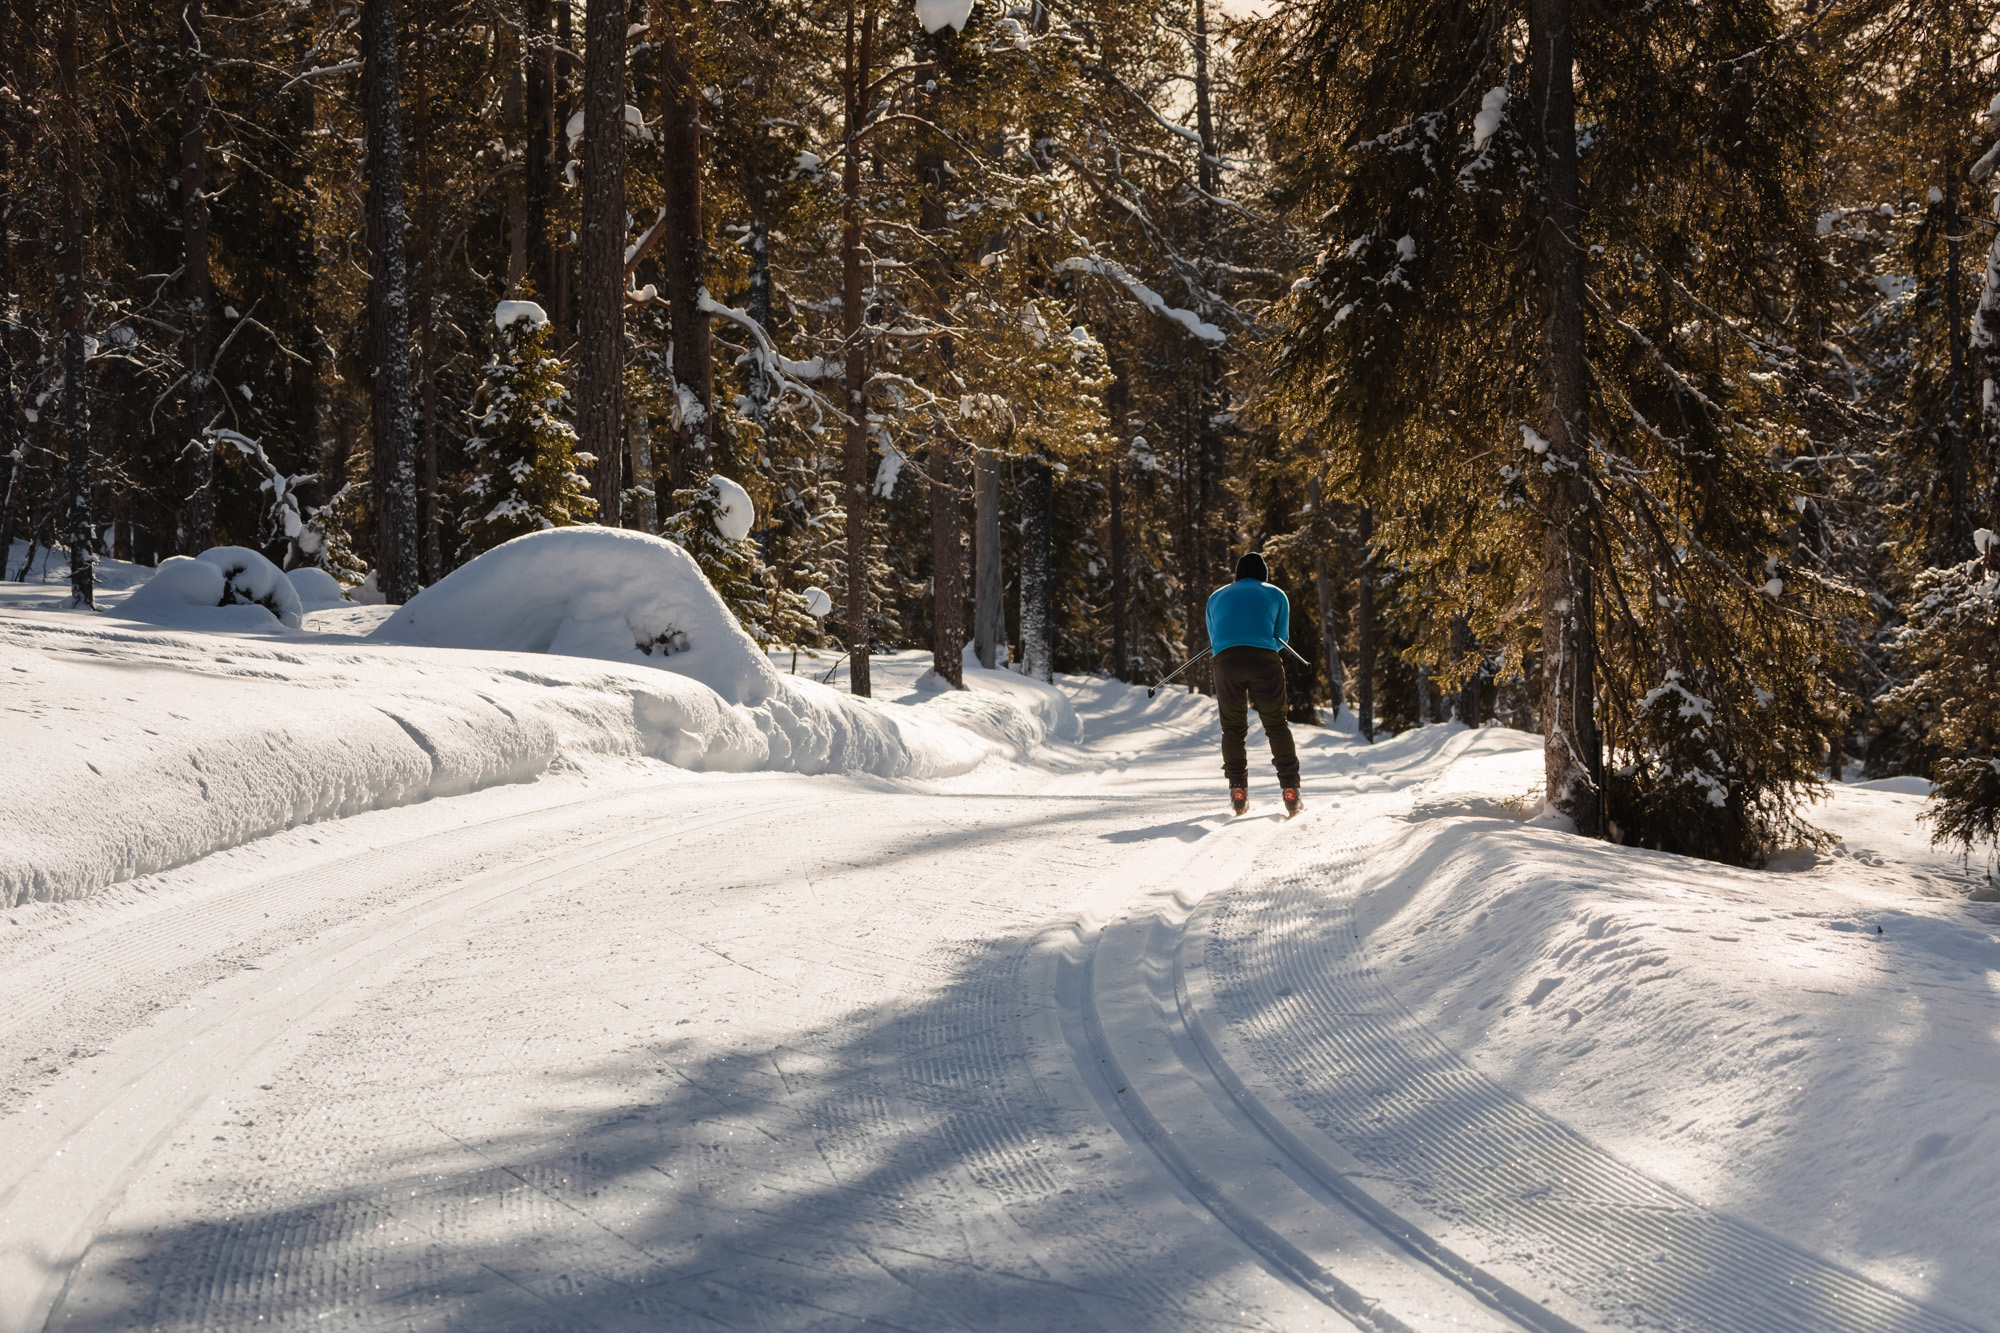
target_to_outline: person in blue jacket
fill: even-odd
[[[1232,807],[1240,815],[1248,806],[1248,764],[1246,748],[1249,706],[1254,706],[1263,724],[1289,817],[1303,808],[1299,794],[1300,766],[1286,714],[1287,689],[1281,648],[1289,639],[1289,602],[1284,592],[1268,583],[1269,569],[1261,554],[1250,551],[1237,560],[1234,582],[1212,593],[1206,604],[1206,623],[1212,658],[1212,678],[1221,718],[1224,773],[1229,784]]]

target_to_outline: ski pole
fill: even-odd
[[[1209,655],[1212,650],[1206,648],[1189,659],[1167,676],[1148,689],[1148,698],[1155,697],[1158,688],[1162,687]]]
[[[1286,641],[1280,641],[1282,648],[1302,664],[1309,668],[1313,665]]]

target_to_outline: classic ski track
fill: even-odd
[[[34,1123],[9,1125],[9,1158],[0,1164],[0,1333],[53,1326],[72,1276],[97,1229],[150,1158],[227,1077],[321,1008],[338,1000],[433,941],[556,881],[643,851],[663,835],[659,823],[444,881],[426,891],[368,897],[330,932],[321,932],[274,968],[253,967],[200,989],[185,1017],[172,1010],[112,1042],[103,1065],[83,1075],[81,1088],[51,1088],[44,1097],[59,1103]],[[281,873],[243,884],[187,913],[196,924],[145,917],[127,924],[137,936],[65,978],[69,986],[103,984],[105,977],[122,975],[127,983],[187,945],[188,931],[221,922],[251,897],[284,900],[286,888],[337,890],[364,869],[394,870],[416,844],[443,860],[474,843],[491,852],[492,826],[518,815],[335,860],[295,877]],[[713,830],[821,801],[803,796],[672,826],[676,836]],[[634,799],[628,791],[551,808],[572,819],[578,808]]]
[[[1359,948],[1353,895],[1338,890],[1366,859],[1368,848],[1351,844],[1292,873],[1209,896],[1192,914],[1174,958],[1182,1018],[1243,1110],[1327,1187],[1390,1230],[1400,1230],[1413,1252],[1537,1329],[1640,1327],[1756,1333],[1988,1333],[1732,1217],[1709,1210],[1629,1166],[1478,1072],[1425,1029],[1382,982]]]
[[[247,1167],[246,1186],[214,1197],[216,1213],[153,1243],[144,1213],[113,1205],[140,1162],[100,1196],[85,1231],[118,1214],[82,1264],[90,1274],[47,1327],[237,1328],[334,1313],[350,1327],[851,1327],[860,1323],[931,1329],[1320,1329],[1335,1323],[1179,1208],[1076,1084],[1053,1001],[1054,963],[1041,928],[1083,886],[1124,869],[1129,850],[1103,840],[1161,805],[1079,793],[1073,810],[1041,812],[1051,792],[937,798],[884,825],[834,809],[809,827],[841,829],[800,888],[693,875],[669,922],[713,969],[750,968],[807,1028],[832,1019],[849,1027],[758,1062],[725,1050],[686,1065],[684,1104],[661,1119],[615,1114],[530,1154],[454,1123],[451,1098],[478,1100],[486,1084],[441,1078],[400,1080],[382,1019],[435,985],[446,988],[413,1029],[463,1011],[448,992],[458,944],[560,970],[562,931],[633,901],[650,840],[671,837],[668,862],[706,864],[747,818],[767,819],[823,796],[776,803],[761,791],[756,807],[700,824],[667,822],[522,866],[510,860],[516,842],[456,830],[493,870],[475,877],[491,896],[467,902],[465,887],[382,909],[435,936],[395,953],[438,961],[327,979],[259,1043],[229,1017],[210,1027],[229,1046],[212,1075],[182,1069],[179,1092],[228,1089],[230,1106],[268,1071],[293,1088],[301,1065],[330,1061],[324,1089],[371,1081],[354,1102],[376,1124],[401,1127],[374,1158],[351,1112],[309,1100],[226,1150],[175,1141],[173,1177]],[[785,954],[815,935],[759,937],[757,923],[828,875],[828,922],[891,855],[912,895],[903,911],[868,920],[863,952],[837,945],[786,973]],[[197,1010],[220,1014],[222,995],[296,994],[316,983],[270,961],[202,989]],[[563,1015],[486,1021],[479,1036],[491,1052],[565,1031]],[[868,1007],[904,979],[941,988],[937,1000],[873,1018]],[[238,926],[262,919],[253,886],[235,886]],[[1014,843],[1008,830],[1053,819],[1070,832]],[[888,1319],[870,1271],[909,1292]],[[691,1222],[653,1225],[664,1197]],[[155,953],[155,975],[179,975],[171,947]],[[426,1158],[406,1152],[425,1133],[446,1145]],[[496,1237],[534,1236],[535,1248],[493,1249]],[[657,1094],[609,1092],[667,1112]],[[718,1239],[691,1252],[684,1236],[706,1229]],[[271,1181],[247,1154],[272,1149]],[[177,1042],[175,1060],[186,1066],[205,1053]],[[670,1166],[666,1192],[644,1164]],[[141,1149],[149,1156],[174,1132],[169,1125]],[[540,894],[532,931],[518,915]],[[144,1173],[154,1199],[166,1175]],[[542,994],[530,969],[518,985]]]
[[[1080,945],[1065,957],[1075,1059],[1114,1120],[1176,1180],[1189,1206],[1205,1212],[1278,1273],[1356,1328],[1373,1333],[1408,1333],[1416,1327],[1448,1326],[1501,1333],[1539,1326],[1507,1317],[1515,1313],[1486,1290],[1442,1278],[1418,1261],[1405,1236],[1324,1183],[1260,1124],[1236,1108],[1179,1011],[1175,992],[1174,959],[1187,917],[1203,898],[1237,880],[1285,825],[1271,810],[1238,817],[1201,842],[1184,865],[1146,867],[1145,878],[1181,886],[1142,895],[1121,918],[1082,933]]]

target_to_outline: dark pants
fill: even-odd
[[[1212,662],[1212,676],[1221,719],[1224,774],[1232,787],[1247,787],[1248,769],[1246,746],[1249,707],[1254,706],[1262,722],[1281,786],[1296,788],[1299,783],[1299,762],[1286,715],[1287,692],[1283,661],[1278,652],[1254,647],[1232,647],[1214,655]]]

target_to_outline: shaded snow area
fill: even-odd
[[[22,792],[0,825],[0,1330],[452,1329],[1383,1330],[1995,1333],[2000,1302],[2000,905],[1970,900],[1984,874],[1932,849],[1918,821],[1928,788],[1908,778],[1839,786],[1812,816],[1841,842],[1752,872],[1580,840],[1540,820],[1538,738],[1497,728],[1428,727],[1365,745],[1350,724],[1298,729],[1307,811],[1286,822],[1254,731],[1251,810],[1229,818],[1212,703],[1180,691],[966,668],[967,691],[948,690],[917,651],[875,657],[873,701],[852,699],[838,651],[758,652],[669,544],[607,532],[470,565],[399,609],[342,602],[299,582],[300,629],[253,603],[208,608],[272,621],[171,628],[120,614],[150,571],[104,566],[105,612],[66,610],[60,581],[0,586],[0,732]]]

